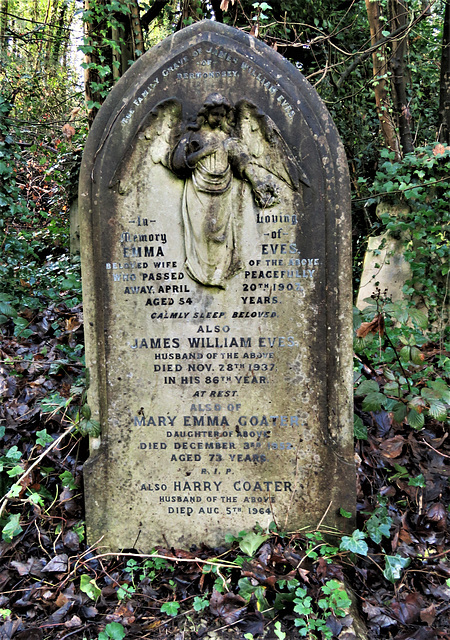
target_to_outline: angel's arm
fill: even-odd
[[[171,161],[171,166],[175,172],[181,172],[185,171],[188,167],[187,158],[187,153],[189,145],[189,134],[184,134],[176,146],[173,153]]]
[[[194,169],[198,161],[219,149],[221,143],[217,141],[213,142],[209,141],[203,141],[200,137],[193,140],[190,134],[185,134],[175,148],[172,158],[172,166],[175,171],[186,171],[186,169]]]
[[[236,139],[230,139],[228,146],[228,150],[231,164],[238,175],[249,183],[252,189],[256,203],[260,207],[271,207],[279,201],[279,188],[269,174],[262,180],[255,167],[258,166],[253,163],[250,155],[244,144],[240,141]]]

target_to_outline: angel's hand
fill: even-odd
[[[253,188],[254,195],[256,203],[259,207],[264,208],[271,207],[279,202],[279,189],[277,185],[270,180],[266,181],[257,183]]]

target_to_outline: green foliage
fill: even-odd
[[[442,358],[428,364],[422,349],[429,339],[423,328],[428,326],[427,317],[406,302],[397,302],[393,303],[378,296],[373,299],[363,312],[355,311],[355,328],[363,327],[362,321],[366,319],[383,318],[384,334],[378,333],[378,329],[362,337],[356,337],[354,343],[355,352],[366,356],[372,361],[377,362],[377,368],[382,370],[386,382],[358,378],[354,396],[362,399],[362,410],[367,412],[390,411],[396,423],[407,422],[412,429],[419,430],[423,428],[427,418],[442,421],[448,420],[448,406],[450,402],[450,389],[444,378],[448,375],[446,360]],[[355,432],[357,436],[367,435],[361,419],[355,418]]]
[[[104,631],[99,634],[98,640],[121,640],[125,637],[126,633],[124,628],[120,623],[112,622],[107,624]]]
[[[83,521],[81,521],[72,527],[73,531],[77,534],[79,541],[82,543],[85,538],[85,525]]]
[[[16,445],[12,445],[0,458],[0,489],[2,495],[6,494],[13,484],[13,478],[23,472],[23,468],[18,464],[22,459],[22,454]]]
[[[254,529],[256,530],[248,532],[244,531],[239,532],[238,536],[236,537],[230,534],[226,534],[225,540],[228,544],[232,544],[233,542],[237,542],[240,550],[248,556],[252,557],[267,538],[271,537],[263,532],[262,528],[258,524]]]
[[[36,439],[36,444],[40,445],[44,447],[45,447],[45,445],[50,443],[53,442],[53,437],[48,434],[46,429],[44,429],[40,431],[35,432],[38,437]]]
[[[263,543],[264,541],[268,539],[269,535],[263,535],[250,531],[239,541],[239,546],[242,552],[252,557]]]
[[[63,487],[67,487],[71,490],[75,490],[79,488],[71,472],[66,470],[61,474],[59,476],[60,479]]]
[[[266,588],[261,585],[253,585],[249,578],[244,577],[244,578],[239,579],[238,583],[239,591],[239,595],[249,602],[253,594],[255,598],[257,605],[257,609],[260,611],[269,611],[270,607],[265,595]]]
[[[139,582],[142,582],[146,577],[153,581],[159,572],[168,571],[174,572],[174,567],[163,558],[156,557],[145,560],[142,564],[133,558],[128,559],[125,571],[129,575],[134,586]],[[156,553],[154,549],[150,553]]]
[[[112,0],[108,2],[98,2],[90,3],[89,8],[82,11],[82,19],[85,25],[85,36],[82,44],[77,49],[86,55],[86,61],[80,65],[89,72],[89,91],[94,99],[87,100],[86,108],[94,113],[98,110],[114,84],[126,70],[121,67],[126,57],[129,65],[143,53],[144,43],[137,40],[138,31],[134,30],[133,37],[133,44],[134,54],[130,58],[130,43],[126,41],[129,35],[125,26],[129,21],[134,3],[130,0]],[[142,8],[147,4],[143,2]]]
[[[340,547],[341,550],[347,550],[353,553],[358,554],[363,556],[367,556],[368,551],[368,547],[365,541],[366,534],[358,529],[353,532],[351,536],[343,536],[341,540]]]
[[[321,633],[323,638],[333,638],[332,630],[327,626],[326,621],[332,612],[336,616],[344,617],[347,613],[343,610],[351,605],[351,601],[346,592],[343,584],[335,580],[329,580],[325,584],[321,589],[325,597],[319,599],[317,605],[321,612],[315,611],[312,599],[307,593],[306,589],[302,587],[298,587],[295,592],[294,605],[294,612],[298,615],[295,620],[295,624],[301,637],[316,638],[316,633]]]
[[[351,600],[348,595],[342,582],[335,580],[329,580],[321,588],[326,597],[319,600],[318,602],[318,606],[325,611],[329,610],[339,617],[343,617],[348,613],[344,610],[351,606]]]
[[[193,602],[193,606],[194,610],[198,612],[208,608],[209,606],[209,600],[206,594],[202,596],[195,596]]]
[[[384,503],[380,502],[378,506],[374,511],[366,522],[365,527],[370,538],[377,544],[381,543],[383,537],[390,538],[390,530],[393,523],[392,518],[388,515],[388,511]]]
[[[80,109],[80,98],[75,89],[77,78],[67,63],[67,50],[70,28],[56,29],[56,16],[66,19],[69,25],[73,17],[74,3],[56,0],[44,8],[40,3],[29,4],[14,0],[16,11],[12,10],[15,29],[10,30],[4,57],[0,61],[0,244],[2,251],[0,262],[0,331],[8,331],[12,328],[15,336],[30,337],[28,311],[46,308],[52,301],[73,300],[73,307],[81,301],[79,258],[73,259],[68,255],[68,201],[75,193],[81,148],[76,145],[83,142],[86,131],[84,123],[75,121],[72,112]],[[16,38],[26,38],[27,46],[18,48]]]
[[[160,611],[163,613],[165,613],[170,616],[174,617],[177,615],[180,608],[180,604],[176,601],[168,601],[161,606]]]
[[[338,550],[337,547],[331,545],[324,539],[324,535],[319,531],[307,533],[305,535],[307,542],[306,556],[314,561],[320,556],[324,558],[328,561],[336,554]]]
[[[135,587],[127,584],[122,584],[117,590],[117,596],[119,601],[121,601],[131,597],[136,591]]]
[[[2,539],[8,543],[12,542],[13,538],[21,533],[23,530],[19,522],[20,520],[20,514],[10,514],[5,524],[3,524],[2,531]]]
[[[395,583],[401,576],[401,571],[409,565],[411,561],[410,558],[405,558],[399,555],[392,556],[386,555],[385,558],[385,568],[383,574],[388,581]]]
[[[280,621],[276,621],[274,625],[274,633],[279,640],[285,640],[286,636],[286,633],[281,630],[281,625]]]
[[[95,580],[88,575],[84,574],[80,576],[80,590],[88,595],[92,600],[96,600],[101,595],[101,591],[96,584]]]
[[[368,434],[367,428],[364,424],[361,418],[355,414],[354,415],[354,437],[360,440],[367,440]]]
[[[396,161],[393,154],[385,150],[381,154],[385,159],[378,169],[375,179],[368,189],[370,197],[367,204],[383,202],[390,204],[404,204],[410,211],[394,216],[387,211],[381,214],[381,219],[387,231],[395,237],[401,237],[405,245],[405,257],[411,268],[411,278],[405,286],[405,295],[422,297],[428,310],[429,320],[433,322],[439,322],[444,311],[444,302],[448,297],[448,282],[450,246],[450,239],[446,230],[450,221],[450,213],[448,205],[450,194],[450,176],[448,170],[450,155],[450,147],[432,144],[418,149],[413,153],[408,154],[400,161]],[[426,328],[426,319],[421,323],[417,316],[417,310],[412,310],[409,315],[422,328]]]
[[[207,574],[211,573],[217,576],[213,585],[213,589],[222,594],[225,590],[225,579],[219,571],[219,569],[216,565],[204,564],[202,572],[203,574]],[[227,533],[225,538],[229,537]]]

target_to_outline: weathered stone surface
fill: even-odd
[[[337,514],[340,507],[354,512],[355,492],[353,457],[351,385],[351,291],[348,176],[343,150],[332,122],[318,96],[301,74],[278,54],[250,36],[217,23],[203,22],[183,30],[146,53],[122,78],[98,114],[84,154],[80,184],[81,237],[87,356],[92,414],[102,424],[102,437],[92,443],[92,455],[85,467],[86,515],[90,544],[101,538],[107,547],[148,549],[159,543],[178,546],[222,542],[224,534],[275,520],[282,529],[317,524],[326,512],[325,523],[347,525]]]
[[[404,257],[404,249],[408,239],[404,237],[395,238],[387,232],[378,236],[369,238],[364,261],[356,305],[359,309],[363,309],[369,304],[367,300],[379,290],[391,298],[393,302],[405,299],[403,288],[407,280],[411,278],[411,269]],[[391,206],[388,209],[389,214],[394,217],[405,215],[409,211],[409,207]],[[385,204],[377,206],[377,216],[387,212],[387,208]]]
[[[77,197],[71,204],[69,209],[70,229],[70,253],[73,255],[80,255],[80,225],[79,220],[78,201]]]

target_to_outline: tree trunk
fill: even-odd
[[[141,20],[141,24],[143,29],[147,30],[151,22],[159,16],[162,12],[165,6],[169,4],[170,0],[155,0],[149,10],[142,16]]]
[[[387,77],[388,67],[386,59],[386,47],[382,46],[372,53],[373,65],[374,87],[376,107],[380,122],[382,134],[387,148],[395,152],[396,158],[400,159],[400,151],[394,125],[391,114],[391,106],[387,89]],[[381,6],[379,1],[365,0],[371,36],[371,45],[375,45],[381,37],[383,28],[380,20],[381,10]]]
[[[97,7],[101,10],[104,6],[104,0],[84,0],[84,6],[85,10],[90,12],[90,19],[85,22],[85,39],[88,44],[92,46],[92,51],[85,54],[85,62],[86,66],[84,74],[85,86],[85,95],[88,113],[88,123],[90,128],[98,111],[98,105],[102,105],[103,99],[97,87],[100,82],[100,76],[96,65],[101,66],[100,53],[102,49],[101,20],[98,17]]]
[[[87,43],[93,47],[93,51],[86,54],[85,85],[86,102],[91,105],[88,109],[88,121],[90,127],[98,110],[98,104],[102,104],[104,99],[97,87],[97,83],[102,83],[103,89],[108,88],[108,81],[104,76],[101,80],[95,65],[112,68],[111,78],[116,80],[124,74],[129,67],[130,61],[135,61],[144,51],[142,30],[139,13],[138,0],[126,3],[131,8],[130,12],[116,11],[112,16],[105,0],[85,0],[85,10],[90,12],[90,18],[85,24],[85,32]],[[116,46],[110,47],[110,39],[114,42]],[[108,23],[114,26],[108,27]]]
[[[143,35],[141,23],[140,18],[140,12],[137,0],[134,0],[131,9],[131,31],[133,42],[133,53],[134,61],[144,53],[144,48]]]
[[[446,0],[445,7],[443,33],[440,80],[439,122],[439,139],[442,144],[450,145],[450,0]]]
[[[52,50],[54,42],[55,32],[55,27],[57,19],[58,5],[58,0],[52,0],[51,5],[49,1],[49,6],[50,10],[47,14],[46,22],[47,30],[44,60],[45,60],[44,65],[47,70],[50,64]]]
[[[112,39],[117,45],[112,52],[113,58],[115,62],[113,69],[113,76],[115,80],[119,79],[127,70],[130,66],[130,62],[134,61],[144,53],[143,36],[139,12],[139,8],[137,0],[127,3],[131,10],[130,13],[115,13],[118,24],[112,28]]]
[[[0,58],[6,54],[7,45],[7,41],[6,32],[7,26],[8,0],[1,0],[0,3]]]
[[[390,67],[392,71],[392,82],[395,114],[398,121],[401,148],[404,154],[413,152],[414,148],[410,126],[411,118],[408,103],[406,89],[406,71],[405,58],[407,43],[408,32],[405,30],[405,34],[400,36],[392,41],[392,53],[390,61]],[[404,0],[391,0],[390,5],[390,17],[391,33],[401,27],[406,26],[408,17],[408,10]]]
[[[54,31],[54,41],[52,42],[51,55],[50,61],[52,65],[57,65],[59,60],[60,53],[66,40],[69,38],[69,30],[65,31],[66,25],[66,16],[68,8],[68,4],[67,0],[64,0],[60,7],[56,25]]]

